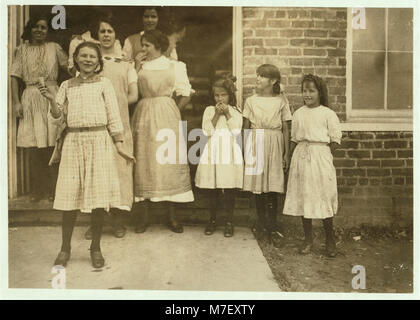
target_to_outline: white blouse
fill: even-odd
[[[334,111],[327,107],[321,105],[314,108],[310,108],[305,105],[294,112],[292,120],[291,141],[298,143],[299,142],[303,141],[328,143],[333,142],[340,144],[342,135],[339,119]]]
[[[174,90],[178,96],[179,95],[189,97],[191,93],[191,85],[189,81],[187,73],[187,69],[185,63],[168,59],[167,57],[162,55],[160,57],[150,61],[146,61],[142,66],[142,69],[147,70],[164,70],[169,68],[172,64],[175,68],[175,83]]]

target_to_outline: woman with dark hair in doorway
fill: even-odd
[[[39,15],[31,18],[26,25],[22,37],[24,43],[17,47],[10,70],[12,99],[16,114],[19,119],[19,125],[17,133],[17,146],[30,151],[30,172],[32,176],[32,192],[31,201],[36,202],[47,196],[52,201],[54,193],[57,170],[56,166],[48,168],[48,163],[52,153],[56,138],[56,127],[50,123],[47,116],[50,106],[48,99],[43,96],[37,87],[38,83],[48,87],[56,93],[58,89],[57,80],[60,67],[67,71],[68,57],[58,43],[47,41],[50,30],[50,19],[48,15]],[[18,78],[26,84],[22,96],[19,96],[19,85]]]
[[[110,15],[101,17],[97,22],[94,30],[94,35],[98,39],[104,64],[102,74],[111,81],[117,97],[120,114],[124,129],[122,147],[126,153],[133,154],[133,139],[130,126],[129,111],[129,105],[138,101],[137,73],[132,65],[122,59],[121,51],[118,51],[114,45],[116,41],[116,37],[118,33],[115,28],[116,24]],[[134,200],[133,191],[133,163],[115,154],[115,158],[117,166],[120,189],[121,204],[110,210],[113,218],[113,232],[115,237],[120,238],[124,237],[126,230],[122,222],[123,215],[130,211]],[[85,234],[85,238],[89,240],[92,236],[91,227]]]

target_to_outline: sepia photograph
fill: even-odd
[[[382,6],[353,7],[316,1],[313,7],[267,2],[267,6],[251,4],[213,6],[183,2],[176,5],[161,2],[103,5],[98,1],[68,5],[3,3],[8,28],[2,30],[7,46],[7,68],[2,68],[2,80],[8,93],[2,97],[7,149],[4,180],[8,206],[5,261],[8,289],[67,289],[89,289],[127,291],[247,293],[250,298],[273,293],[351,293],[414,294],[414,227],[413,123],[415,67],[414,14],[417,5],[385,1]]]

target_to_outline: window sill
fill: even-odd
[[[346,121],[340,124],[342,131],[406,131],[413,132],[413,119],[392,119],[392,122],[384,119],[355,119],[357,118]]]

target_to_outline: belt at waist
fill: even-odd
[[[104,124],[103,126],[87,127],[82,127],[78,128],[72,127],[67,127],[67,132],[88,132],[103,131],[107,130],[107,128]]]
[[[303,140],[305,141],[300,141],[299,140],[298,145],[302,144],[303,145],[322,145],[326,146],[329,144],[326,142],[315,142],[309,141]]]
[[[45,80],[45,85],[48,86],[57,86],[57,81],[53,80],[47,80],[46,82]],[[24,85],[29,86],[36,86],[40,83],[37,81],[29,82],[31,81],[29,81],[24,83],[26,84]]]

